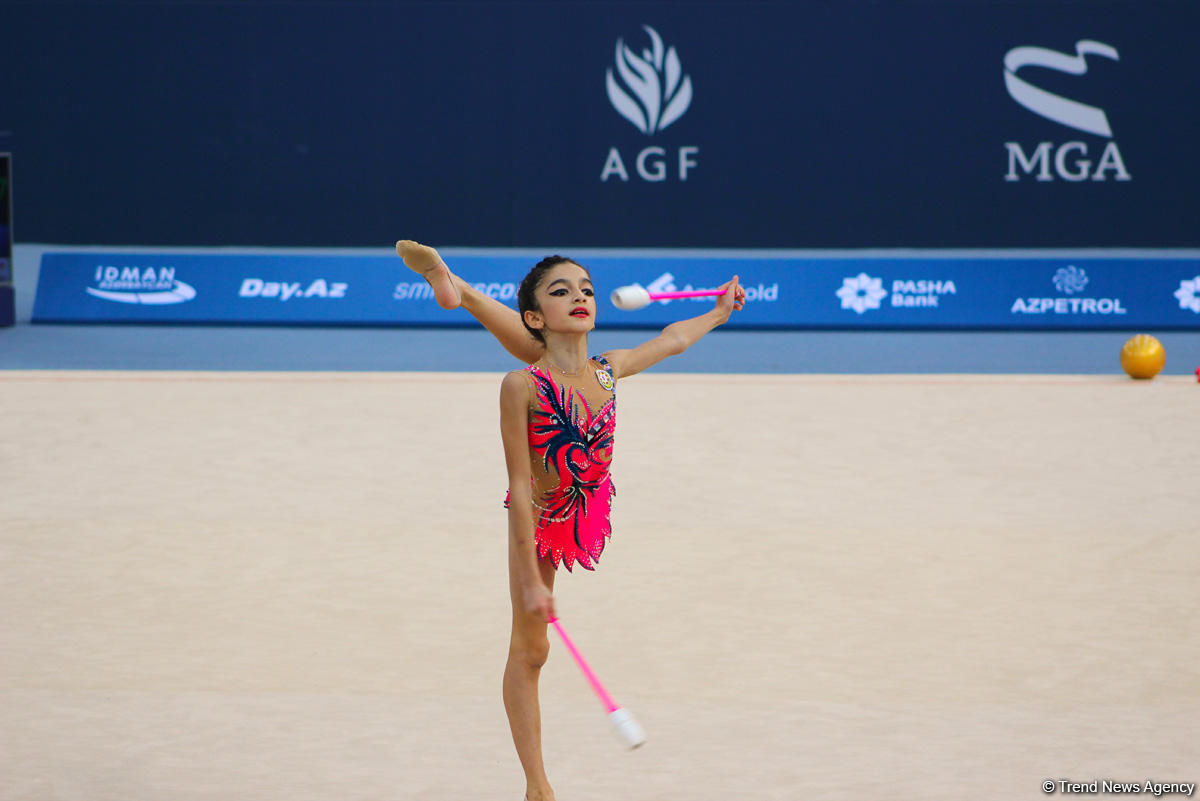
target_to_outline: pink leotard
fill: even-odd
[[[555,568],[564,563],[569,572],[575,562],[592,571],[612,532],[609,520],[612,496],[616,493],[609,471],[613,450],[615,426],[615,382],[611,366],[603,357],[592,357],[577,377],[540,364],[531,365],[523,371],[530,383],[529,434],[536,544],[539,559],[550,558]]]

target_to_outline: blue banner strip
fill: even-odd
[[[705,311],[712,299],[657,302],[640,311],[624,312],[612,306],[608,296],[615,287],[637,283],[653,291],[714,288],[737,273],[747,292],[746,309],[730,319],[730,329],[1200,329],[1200,258],[1164,255],[1131,257],[1007,256],[869,255],[803,256],[706,253],[700,256],[656,252],[648,255],[595,255],[579,259],[592,273],[599,299],[599,325],[617,327],[657,327]],[[423,280],[390,256],[49,252],[43,255],[32,321],[43,323],[140,323],[419,326],[475,326],[467,312],[439,309]],[[516,287],[536,258],[501,254],[447,257],[454,270],[487,294],[515,308]]]

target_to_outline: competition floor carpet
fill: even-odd
[[[547,764],[560,801],[1041,798],[1043,780],[1200,781],[1200,599],[1195,436],[1199,387],[1185,375],[1136,383],[1117,375],[752,375],[732,373],[640,375],[619,384],[614,536],[597,572],[564,575],[555,587],[562,620],[616,698],[636,713],[649,733],[645,748],[625,753],[606,730],[605,714],[557,641],[541,682]],[[498,372],[220,372],[0,370],[0,486],[5,494],[0,553],[0,800],[520,800],[523,786],[499,695],[508,631],[503,462],[497,430]]]

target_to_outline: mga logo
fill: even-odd
[[[1039,142],[1029,154],[1017,141],[1004,142],[1009,161],[1005,181],[1020,181],[1018,169],[1026,175],[1036,174],[1036,181],[1053,181],[1055,175],[1068,182],[1105,181],[1109,172],[1118,181],[1131,181],[1104,109],[1054,94],[1033,84],[1017,73],[1024,67],[1043,68],[1078,76],[1086,75],[1088,68],[1086,56],[1091,55],[1119,61],[1118,51],[1106,43],[1081,39],[1075,46],[1076,53],[1072,55],[1040,47],[1024,46],[1013,48],[1004,56],[1004,78],[1007,91],[1014,101],[1037,115],[1069,128],[1107,139],[1094,169],[1088,155],[1088,143],[1081,140]]]
[[[193,287],[175,278],[175,267],[151,267],[98,265],[95,272],[96,287],[86,287],[87,294],[104,300],[130,304],[165,305],[182,303],[194,299],[198,293]]]
[[[615,49],[615,65],[606,69],[606,87],[608,99],[617,112],[644,134],[650,136],[662,131],[682,117],[691,105],[693,94],[691,78],[684,73],[675,47],[665,47],[661,36],[650,26],[642,25],[649,38],[649,47],[643,49],[640,56],[619,37]],[[661,182],[667,180],[669,172],[667,149],[661,146],[651,145],[642,149],[634,159],[635,172],[645,182]],[[611,147],[602,169],[601,181],[606,182],[612,175],[627,183],[629,174],[618,147]],[[690,169],[698,166],[695,157],[700,149],[695,146],[682,146],[676,150],[677,180],[686,181]]]

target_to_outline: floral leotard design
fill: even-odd
[[[593,357],[577,377],[564,374],[557,380],[547,368],[534,364],[523,371],[531,383],[532,399],[529,411],[529,442],[532,471],[532,497],[535,514],[535,537],[539,559],[549,557],[556,569],[561,562],[571,572],[574,562],[592,571],[611,534],[610,518],[611,500],[615,490],[610,474],[615,428],[615,382],[611,366],[603,357]]]

